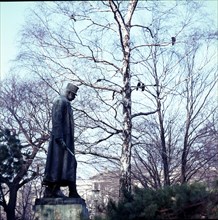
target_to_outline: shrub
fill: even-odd
[[[131,195],[128,195],[124,201],[116,203],[112,201],[110,201],[107,207],[107,220],[132,220],[163,219],[197,219],[208,214],[207,204],[210,199],[211,195],[202,184],[195,183],[193,184],[186,184],[169,186],[162,189],[155,190],[151,189],[142,189],[136,187]]]

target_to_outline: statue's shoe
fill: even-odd
[[[53,197],[56,198],[67,198],[67,195],[66,197],[60,189],[58,189],[53,192]]]

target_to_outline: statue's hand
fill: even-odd
[[[61,146],[65,151],[67,148],[66,144],[62,138],[58,138],[57,140],[56,138],[56,141],[60,147]]]

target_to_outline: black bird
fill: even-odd
[[[70,19],[73,19],[75,22],[76,20],[73,14],[70,16]]]
[[[143,92],[145,89],[145,84],[143,82],[141,88]]]
[[[141,84],[142,83],[138,82],[136,89],[138,92],[138,88],[140,88]]]
[[[176,41],[176,38],[174,37],[170,38],[172,39],[172,45],[174,45]]]

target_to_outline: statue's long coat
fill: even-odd
[[[74,153],[74,126],[73,111],[71,107],[70,102],[63,96],[61,96],[55,100],[53,104],[52,113],[52,132],[50,141],[48,149],[45,171],[44,180],[43,179],[44,184],[55,183],[61,186],[66,186],[71,182],[76,181],[76,170],[77,164],[76,160],[67,150],[62,148],[61,146],[56,143],[55,139],[62,138],[66,144],[69,149]]]

